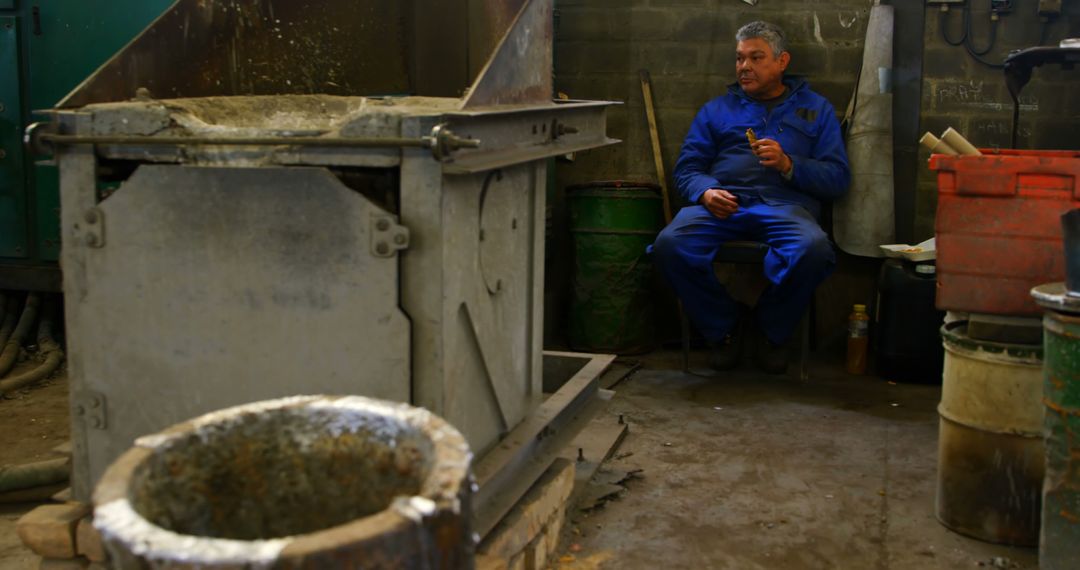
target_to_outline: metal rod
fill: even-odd
[[[308,146],[380,148],[411,147],[429,148],[433,145],[431,137],[413,138],[334,138],[312,137],[254,137],[230,138],[167,136],[75,135],[41,134],[41,140],[47,143],[66,145],[87,144],[114,145],[237,145],[260,146]]]

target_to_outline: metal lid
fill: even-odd
[[[568,191],[609,188],[620,189],[644,189],[653,190],[659,192],[661,189],[659,185],[651,182],[628,180],[604,180],[600,181],[593,181],[567,186]]]
[[[1035,287],[1031,290],[1031,294],[1037,304],[1044,308],[1059,311],[1073,313],[1080,313],[1080,296],[1067,290],[1065,286],[1064,282],[1057,282],[1040,285]]]

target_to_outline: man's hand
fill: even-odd
[[[754,154],[760,158],[760,164],[778,170],[781,174],[785,174],[789,173],[792,167],[792,161],[784,152],[781,146],[777,141],[770,139],[759,139],[757,142],[751,145]]]
[[[705,191],[700,200],[701,205],[705,206],[707,210],[719,219],[726,219],[738,210],[737,197],[726,190],[720,189],[712,188]]]

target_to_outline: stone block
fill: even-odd
[[[19,519],[16,524],[16,532],[26,547],[45,558],[58,559],[74,558],[76,556],[75,533],[78,521],[90,513],[90,506],[77,503],[41,505]]]
[[[1074,117],[1070,119],[1041,120],[1036,123],[1032,137],[1033,143],[1032,148],[1054,150],[1075,150],[1079,147],[1076,134],[1080,129],[1080,119]],[[1023,114],[1021,114],[1021,123],[1023,124]]]
[[[863,64],[863,49],[860,47],[831,47],[827,49],[829,62],[829,74],[833,79],[846,78],[851,78],[853,81],[859,74]]]
[[[965,77],[971,74],[975,63],[961,47],[946,46],[942,47],[927,48],[924,52],[923,65],[923,73],[924,77],[943,78],[950,78]]]
[[[654,106],[658,109],[689,109],[695,112],[708,101],[721,94],[713,91],[710,84],[700,78],[691,79],[672,77],[664,77],[653,81],[653,92]]]
[[[555,47],[556,73],[609,72],[624,72],[637,69],[633,62],[637,52],[629,42],[567,41],[558,43]]]
[[[636,41],[677,40],[685,39],[675,36],[675,30],[680,21],[676,12],[672,10],[642,9],[635,9],[629,13],[629,26],[624,29],[613,31],[613,37],[620,37],[627,40]]]
[[[76,530],[76,550],[78,554],[85,557],[92,562],[104,562],[108,559],[99,533],[93,526],[91,518],[87,517],[79,520]]]
[[[526,549],[525,562],[525,566],[526,570],[544,570],[549,556],[549,540],[546,532],[541,532]]]
[[[953,80],[936,80],[930,82],[933,111],[939,114],[950,114],[967,115],[989,111],[1000,112],[1011,110],[1012,104],[1001,77],[977,78]],[[924,103],[924,113],[928,110]]]
[[[50,558],[43,558],[38,565],[38,570],[83,570],[89,568],[90,562],[83,558],[58,559]]]
[[[607,10],[581,8],[559,9],[558,27],[556,35],[556,42],[567,40],[601,40],[610,37],[609,19],[606,15]]]
[[[703,41],[725,43],[729,43],[734,51],[734,36],[737,29],[732,13],[728,11],[716,10],[683,10],[678,13],[678,18],[674,25],[674,38],[683,41]]]
[[[709,45],[696,42],[643,42],[633,44],[633,49],[635,53],[633,61],[637,64],[636,67],[648,69],[654,78],[659,75],[671,75],[684,74],[691,77],[696,76],[701,70],[699,62],[699,52],[703,46]]]
[[[806,76],[811,79],[824,77],[828,74],[830,53],[837,48],[828,48],[814,44],[794,44],[788,46],[791,54],[791,62],[789,66],[790,73]]]
[[[561,458],[556,460],[511,511],[492,531],[480,546],[479,553],[512,561],[515,555],[524,551],[544,531],[544,527],[554,514],[564,507],[573,489],[575,468],[572,462]]]
[[[866,32],[870,11],[870,5],[864,4],[830,10],[817,10],[812,13],[808,23],[815,38],[819,33],[822,40],[829,44],[849,45],[853,43],[861,44],[865,39]]]
[[[509,566],[507,560],[492,556],[479,554],[475,557],[475,566],[476,570],[508,570]]]

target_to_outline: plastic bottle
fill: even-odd
[[[866,306],[862,304],[855,304],[848,320],[848,337],[846,370],[850,374],[865,374],[867,366],[869,316],[866,312]]]

